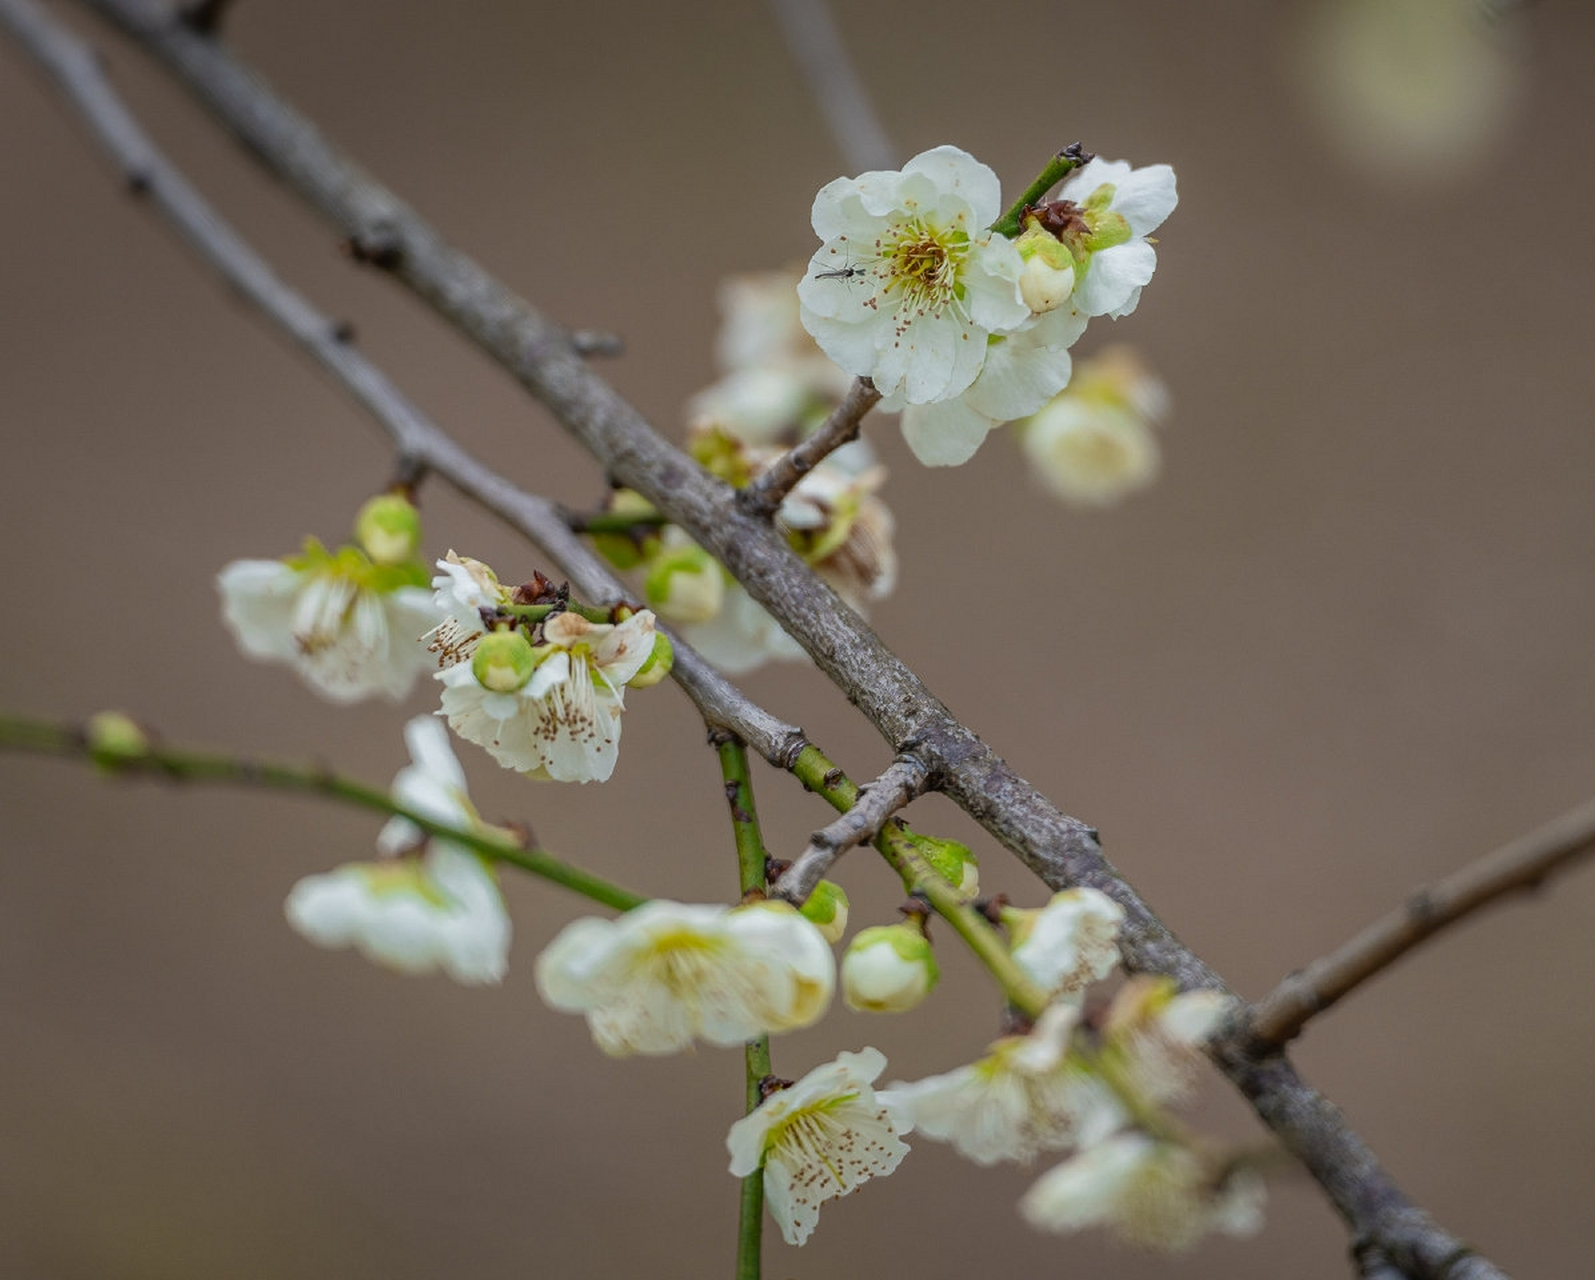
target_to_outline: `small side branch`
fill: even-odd
[[[924,792],[929,784],[930,774],[923,762],[905,754],[897,758],[881,776],[859,789],[855,803],[831,823],[812,834],[807,847],[782,875],[772,891],[776,895],[801,906],[843,852],[856,845],[874,841],[890,817]]]
[[[824,458],[858,437],[863,417],[882,399],[881,394],[867,377],[855,380],[843,400],[816,432],[792,448],[746,487],[738,492],[737,501],[744,511],[759,518],[768,518],[774,514],[787,494]]]
[[[1281,1046],[1297,1035],[1309,1020],[1431,936],[1484,906],[1514,892],[1537,889],[1550,877],[1595,850],[1595,801],[1591,801],[1546,825],[1498,849],[1431,886],[1418,890],[1399,908],[1369,925],[1344,945],[1283,980],[1276,989],[1253,1007],[1250,1022],[1251,1035],[1264,1046]]]

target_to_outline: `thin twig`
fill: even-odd
[[[896,165],[895,150],[850,57],[824,0],[770,0],[788,47],[825,119],[844,160],[853,172],[889,169]]]
[[[559,505],[523,491],[469,455],[403,395],[387,376],[350,341],[347,327],[330,319],[279,278],[265,260],[225,222],[151,142],[104,77],[93,51],[28,0],[0,0],[0,19],[73,102],[129,186],[155,207],[230,285],[302,348],[370,413],[394,441],[402,468],[430,469],[507,522],[540,548],[585,598],[608,605],[626,600],[630,593],[571,529]],[[772,761],[783,765],[802,741],[802,733],[751,702],[675,637],[674,675],[708,721],[736,732]]]
[[[1399,908],[1378,919],[1334,951],[1289,976],[1251,1009],[1249,1029],[1260,1045],[1279,1046],[1298,1035],[1307,1022],[1438,931],[1509,894],[1539,888],[1547,878],[1595,851],[1595,800],[1491,852],[1431,886],[1417,890]]]
[[[664,440],[572,351],[568,336],[441,237],[393,194],[365,175],[225,50],[142,0],[80,0],[137,39],[264,163],[342,231],[366,257],[389,271],[520,379],[620,482],[639,491],[715,556],[787,630],[897,750],[911,743],[942,789],[1054,889],[1086,884],[1110,895],[1126,910],[1120,948],[1131,969],[1170,975],[1184,987],[1224,987],[1218,975],[1174,936],[1103,856],[1093,828],[1060,812],[959,721],[797,557],[776,530],[738,510],[733,492]],[[1216,1061],[1285,1145],[1312,1172],[1357,1236],[1380,1242],[1413,1278],[1444,1277],[1461,1246],[1412,1204],[1330,1102],[1302,1081],[1285,1059],[1230,1038],[1210,1046]],[[790,769],[804,745],[800,736],[760,710],[753,730],[729,717],[727,707],[745,711],[746,699],[691,658],[684,679],[708,681],[709,695],[692,694],[711,723],[736,729],[770,761]],[[461,489],[506,518],[524,516],[527,496],[474,463],[450,477]],[[1503,1273],[1478,1258],[1469,1280],[1497,1280]],[[459,450],[445,439],[434,446],[457,461]]]
[[[784,454],[764,472],[737,493],[737,500],[743,511],[757,518],[768,519],[777,510],[788,493],[823,459],[858,437],[863,417],[883,398],[870,379],[858,377],[850,387],[842,401],[816,431]]]
[[[875,840],[890,817],[924,792],[929,782],[929,773],[922,762],[911,756],[903,756],[896,759],[878,778],[859,789],[855,803],[834,821],[811,835],[808,846],[781,876],[773,889],[773,894],[801,905],[842,853],[856,845]]]
[[[464,846],[487,858],[513,865],[597,902],[625,912],[648,900],[539,849],[517,844],[506,830],[465,830],[438,821],[392,799],[388,793],[334,773],[319,765],[305,766],[170,747],[152,740],[109,754],[87,728],[0,715],[0,750],[69,758],[92,763],[115,774],[175,784],[216,784],[311,794],[408,821],[429,835]],[[7,8],[20,0],[3,0]]]

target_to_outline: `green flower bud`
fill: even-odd
[[[627,570],[638,567],[653,553],[659,542],[660,535],[658,529],[651,529],[637,537],[630,533],[595,533],[590,535],[595,549],[618,569]],[[630,489],[618,489],[611,494],[606,514],[624,517],[650,517],[657,514],[652,503],[642,495]]]
[[[483,688],[496,693],[510,693],[523,687],[530,679],[538,660],[531,645],[519,631],[496,631],[483,636],[477,644],[472,657],[472,673]]]
[[[903,836],[929,864],[936,873],[966,896],[972,896],[979,891],[978,863],[971,849],[962,843],[911,832]],[[913,885],[905,880],[905,887],[912,891]]]
[[[103,768],[113,769],[120,765],[146,757],[150,749],[149,739],[142,729],[124,713],[112,711],[102,711],[90,718],[85,732],[92,759]]]
[[[358,514],[355,525],[355,539],[374,563],[380,565],[395,565],[414,560],[419,550],[422,535],[417,509],[404,496],[390,493],[376,496],[365,503]]]
[[[672,643],[668,635],[657,629],[654,633],[653,650],[649,657],[628,683],[629,687],[640,688],[657,684],[669,675],[673,667],[674,656]]]
[[[719,564],[697,544],[686,543],[660,551],[649,567],[644,587],[648,602],[660,616],[675,622],[692,623],[708,621],[719,614],[724,594],[724,576]]]
[[[833,944],[840,941],[845,932],[849,915],[849,900],[841,886],[828,880],[820,880],[801,908],[801,913],[819,928],[826,941]]]
[[[856,935],[843,958],[840,971],[844,1001],[851,1010],[871,1012],[903,1012],[918,1006],[936,985],[940,974],[930,943],[921,930],[912,923],[867,928]]]

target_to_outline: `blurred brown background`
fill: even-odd
[[[1025,775],[1103,832],[1109,852],[1184,937],[1252,997],[1428,880],[1589,796],[1595,776],[1595,622],[1591,319],[1595,10],[1546,2],[1510,16],[1464,84],[1462,146],[1431,140],[1426,178],[1392,181],[1402,157],[1350,157],[1307,90],[1311,50],[1331,47],[1320,4],[898,5],[849,3],[842,27],[904,153],[949,140],[977,152],[1014,192],[1061,143],[1178,168],[1182,198],[1140,313],[1086,337],[1135,341],[1174,392],[1162,482],[1118,510],[1075,514],[1045,498],[1001,436],[957,472],[916,467],[887,421],[870,428],[890,464],[905,572],[879,629]],[[610,1062],[532,990],[531,957],[582,904],[532,882],[508,883],[518,942],[502,989],[401,978],[304,943],[284,925],[280,901],[297,877],[369,853],[375,823],[310,801],[103,783],[75,765],[0,759],[0,1273],[21,1278],[699,1276],[729,1272],[737,1198],[722,1141],[741,1099],[739,1054]],[[336,711],[280,670],[241,661],[219,623],[211,577],[226,559],[289,552],[308,531],[335,539],[390,466],[380,435],[130,198],[15,48],[0,40],[0,386],[8,588],[0,703],[56,717],[125,706],[178,741],[328,759],[376,781],[401,764],[400,722],[433,702]],[[622,332],[629,352],[605,370],[662,427],[710,377],[718,277],[808,255],[811,193],[844,168],[763,6],[281,1],[239,5],[228,35],[283,92],[460,244],[561,322]],[[1421,1203],[1520,1277],[1588,1274],[1595,881],[1586,871],[1449,935],[1313,1026],[1298,1056]],[[584,502],[602,478],[542,411],[383,279],[348,267],[325,229],[270,183],[132,49],[85,23],[155,137],[300,288],[357,324],[362,344],[467,445],[542,491]],[[1024,1229],[1012,1206],[1036,1171],[981,1171],[922,1141],[898,1175],[830,1207],[803,1252],[769,1244],[769,1276],[1041,1274],[1335,1278],[1347,1275],[1342,1228],[1305,1178],[1277,1182],[1265,1234],[1172,1262]],[[669,688],[633,697],[617,779],[605,788],[536,788],[461,747],[484,814],[529,819],[544,842],[645,891],[724,900],[736,878],[715,763],[685,700]],[[880,1046],[899,1079],[966,1062],[995,1030],[991,990],[948,938],[943,990],[914,1016],[876,1021],[844,1011],[775,1045],[777,1070],[795,1076],[844,1047]],[[863,777],[885,764],[885,747],[813,671],[776,667],[748,683]],[[431,550],[454,546],[525,578],[537,559],[440,486],[425,494]],[[825,811],[762,765],[756,778],[772,844],[792,853]],[[858,854],[844,868],[860,924],[887,917],[898,896],[882,866]],[[982,837],[986,886],[1039,900],[1033,881]],[[1216,1080],[1202,1122],[1242,1137],[1256,1127]],[[928,829],[972,833],[948,804],[915,806]],[[1369,88],[1329,109],[1351,127]]]

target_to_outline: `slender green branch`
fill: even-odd
[[[631,513],[617,512],[570,513],[566,515],[567,524],[573,532],[584,534],[613,534],[628,535],[638,531],[658,529],[670,523],[669,517],[659,512]]]
[[[720,761],[738,856],[740,889],[743,896],[763,892],[766,886],[766,854],[756,810],[745,746],[740,739],[724,734],[715,734],[713,738]],[[736,1280],[760,1280],[761,1270],[763,1207],[763,1171],[761,1167],[742,1179],[737,1244]],[[752,1113],[762,1102],[761,1082],[772,1073],[768,1036],[763,1035],[745,1044],[746,1113]]]
[[[565,612],[574,613],[593,623],[611,623],[615,617],[609,609],[595,606],[590,606],[571,600],[561,604],[516,605],[512,604],[498,606],[497,614],[527,622],[541,621],[556,613]]]
[[[979,911],[933,869],[909,838],[909,827],[898,818],[887,822],[873,842],[875,847],[904,880],[912,892],[919,893],[962,939],[999,984],[1011,1006],[1033,1021],[1048,1004],[1048,994],[1015,963],[1002,936]],[[859,788],[818,748],[809,744],[800,752],[792,768],[795,777],[841,812],[850,809],[859,797]]]
[[[720,762],[735,838],[740,874],[740,889],[743,895],[764,891],[766,883],[766,854],[755,804],[745,744],[731,735],[716,733],[714,739]]]
[[[1053,156],[1038,176],[991,229],[998,234],[1011,238],[1019,233],[1025,208],[1038,202],[1059,182],[1071,172],[1095,158],[1076,142]]]
[[[463,845],[490,859],[511,865],[621,912],[641,905],[646,899],[539,849],[519,846],[508,833],[454,828],[396,802],[385,792],[338,775],[319,765],[304,766],[169,748],[151,741],[108,749],[82,728],[0,715],[0,750],[49,755],[91,761],[111,773],[180,783],[222,784],[318,795],[389,816],[404,818],[429,835]]]

